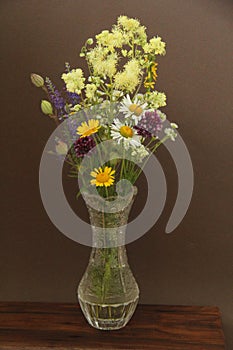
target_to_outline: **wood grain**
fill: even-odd
[[[173,306],[139,305],[134,316],[125,328],[115,331],[100,331],[89,326],[85,320],[78,305],[74,304],[39,303],[1,302],[0,307],[0,350],[32,350],[57,349],[61,350],[112,349],[125,349],[144,350],[148,349],[161,350],[219,350],[225,349],[224,340],[219,309],[215,307],[205,306]]]

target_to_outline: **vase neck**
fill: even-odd
[[[93,239],[93,247],[98,248],[108,248],[121,246],[125,246],[125,237],[129,214],[136,194],[136,190],[135,188],[133,196],[129,197],[120,197],[120,199],[110,201],[107,203],[109,211],[105,211],[101,198],[99,202],[96,202],[100,199],[97,196],[87,195],[84,197],[88,210],[90,218],[90,222],[92,227]],[[118,203],[119,207],[116,207]]]
[[[118,227],[111,228],[99,227],[92,225],[92,246],[96,248],[109,248],[113,247],[124,246],[125,244],[126,225]]]
[[[92,250],[90,258],[90,264],[94,263],[96,265],[107,265],[112,268],[119,268],[124,267],[128,265],[128,261],[126,247],[124,246],[117,246],[119,247],[105,248],[92,248]]]

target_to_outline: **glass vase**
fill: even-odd
[[[110,330],[119,329],[125,326],[132,316],[136,308],[139,297],[139,289],[129,265],[127,255],[125,244],[125,237],[128,218],[129,214],[136,192],[136,188],[134,188],[134,194],[126,206],[122,206],[122,203],[127,202],[126,198],[122,198],[122,200],[119,211],[111,212],[105,212],[99,203],[97,203],[98,199],[94,196],[90,195],[84,196],[89,213],[92,230],[93,246],[88,265],[78,287],[77,293],[79,302],[83,313],[89,324],[94,327],[103,330]],[[92,204],[96,204],[100,210],[93,208]],[[112,202],[114,207],[116,204]]]

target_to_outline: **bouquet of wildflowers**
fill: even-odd
[[[64,83],[62,91],[58,91],[51,80],[36,74],[31,74],[32,83],[37,87],[42,88],[48,97],[41,101],[41,110],[55,122],[56,129],[54,148],[51,152],[56,154],[70,165],[70,175],[79,178],[79,186],[87,205],[93,230],[93,251],[88,266],[78,287],[78,298],[84,314],[91,325],[101,329],[118,329],[124,326],[133,314],[138,301],[139,289],[127,262],[125,247],[125,230],[129,213],[136,191],[132,186],[137,180],[151,155],[168,139],[175,141],[177,124],[166,121],[166,115],[159,109],[166,105],[166,95],[162,92],[158,92],[155,88],[157,76],[157,57],[165,54],[165,44],[159,36],[147,39],[146,28],[136,19],[120,16],[111,30],[104,30],[94,38],[88,38],[79,55],[86,60],[89,73],[87,77],[81,68],[71,68],[69,64],[65,63],[65,72],[60,76]]]
[[[94,186],[103,197],[113,196],[115,192],[115,184],[122,179],[127,179],[134,185],[141,172],[149,156],[156,151],[158,147],[168,139],[175,141],[177,124],[171,123],[168,127],[164,127],[166,115],[159,109],[166,105],[166,95],[162,92],[158,92],[155,88],[157,76],[157,57],[165,54],[165,44],[159,36],[148,39],[145,27],[136,19],[120,16],[111,30],[104,30],[93,39],[89,38],[81,50],[80,57],[85,58],[90,76],[85,77],[82,68],[71,68],[69,64],[65,63],[65,72],[60,76],[64,82],[64,88],[59,92],[49,78],[43,79],[39,74],[31,74],[31,79],[34,85],[41,88],[46,92],[48,99],[40,101],[42,112],[50,117],[58,125],[64,121],[68,122],[68,132],[72,140],[72,146],[69,150],[64,135],[56,140],[56,153],[60,156],[64,155],[65,159],[71,166],[70,172],[71,176],[78,176],[81,172],[83,180],[82,186],[86,188]],[[95,147],[107,140],[112,140],[111,157],[105,161],[104,153],[109,153],[109,149],[102,147],[101,152]],[[80,165],[85,157],[87,159],[84,166]]]

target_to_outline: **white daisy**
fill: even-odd
[[[119,143],[122,143],[126,150],[130,147],[128,146],[137,147],[141,145],[141,137],[135,133],[135,131],[132,126],[129,125],[125,123],[121,123],[118,119],[114,119],[114,124],[111,125],[111,137]]]
[[[133,122],[134,121],[135,126],[141,118],[144,111],[147,106],[147,103],[143,103],[143,101],[140,101],[137,96],[133,99],[135,100],[133,102],[128,94],[124,98],[120,104],[120,106],[119,111],[123,113],[124,114],[126,118],[132,118]]]

